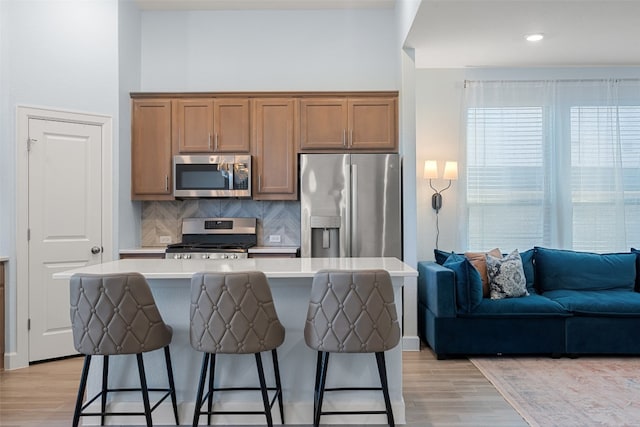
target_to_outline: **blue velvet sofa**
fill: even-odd
[[[453,270],[441,264],[446,263],[442,253],[435,255],[438,262],[426,261],[418,263],[418,320],[419,334],[440,359],[448,357],[493,354],[546,354],[556,357],[563,355],[576,356],[582,354],[640,354],[640,252],[633,249],[630,253],[600,254],[536,247],[520,254],[529,295],[516,298],[494,299],[483,297],[473,267]]]

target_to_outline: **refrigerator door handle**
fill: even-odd
[[[358,253],[357,243],[358,229],[358,166],[355,164],[351,164],[351,214],[349,218],[351,225],[349,238],[350,242],[350,256]]]
[[[351,257],[352,251],[352,235],[353,237],[352,228],[352,202],[351,204],[352,191],[351,164],[348,162],[343,165],[343,171],[346,199],[342,208],[345,212],[342,212],[342,222],[345,230],[340,232],[340,257]]]

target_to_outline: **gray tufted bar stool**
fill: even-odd
[[[211,424],[211,414],[265,414],[268,427],[273,425],[271,411],[277,397],[282,422],[284,425],[284,414],[282,390],[276,348],[283,343],[285,335],[284,328],[278,318],[273,302],[271,291],[266,276],[261,272],[250,271],[246,272],[224,273],[205,272],[194,274],[191,283],[190,337],[191,346],[198,351],[204,352],[194,414],[193,426],[198,425],[200,415],[207,415],[207,423]],[[256,362],[260,387],[214,387],[216,354],[254,354]],[[247,390],[261,391],[264,412],[248,411],[213,411],[213,395],[215,391],[230,391]],[[276,387],[267,387],[264,373],[261,352],[271,351],[275,377]],[[207,393],[204,390],[208,371],[209,380]],[[271,402],[267,392],[276,390]],[[202,408],[207,401],[207,410]]]
[[[136,415],[145,416],[147,426],[152,426],[152,412],[170,395],[176,424],[179,424],[175,389],[169,347],[172,337],[172,328],[164,323],[158,310],[146,279],[139,273],[127,273],[123,274],[76,274],[70,278],[70,312],[75,349],[85,356],[78,394],[72,423],[73,427],[77,427],[81,416],[100,416],[102,426],[106,416],[117,416]],[[136,354],[140,384],[140,388],[108,388],[109,360],[110,356]],[[148,388],[142,354],[162,348],[164,352],[169,388]],[[106,412],[107,393],[140,391],[142,396],[144,412]],[[83,405],[82,402],[86,387],[91,360],[94,355],[103,355],[102,390]],[[101,412],[86,412],[88,406],[101,397]],[[149,392],[163,392],[162,396],[152,408],[149,399]]]
[[[311,348],[317,350],[317,360],[314,399],[314,426],[319,426],[321,415],[356,414],[386,414],[389,426],[394,426],[394,419],[389,396],[384,351],[394,348],[399,343],[400,333],[390,275],[384,270],[360,270],[356,271],[338,270],[318,271],[314,276],[304,333],[306,344]],[[330,353],[375,353],[381,387],[355,387],[325,388]],[[325,391],[382,390],[386,411],[340,411],[322,412],[322,406]]]

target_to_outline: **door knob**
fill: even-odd
[[[91,248],[91,253],[94,254],[98,254],[102,251],[101,247],[95,246]]]

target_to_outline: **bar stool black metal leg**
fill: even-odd
[[[279,366],[277,354],[277,350],[273,348],[272,352],[272,356],[274,368],[276,387],[278,395],[278,401],[281,419],[281,424],[285,424],[284,416],[283,399],[283,394],[280,376]]]
[[[319,387],[318,396],[318,401],[317,408],[314,421],[314,427],[318,427],[320,419],[322,412],[322,406],[327,373],[328,368],[329,352],[322,352],[322,356],[321,371]]]
[[[268,427],[272,427],[273,425],[270,405],[266,383],[264,373],[261,355],[260,353],[255,353],[256,362],[262,395],[266,418]]]
[[[179,425],[179,422],[177,406],[177,401],[173,373],[170,353],[169,346],[165,346],[164,349],[165,359],[167,370],[169,386],[171,391],[171,397],[173,409],[176,425]]]
[[[79,425],[79,421],[83,402],[84,392],[85,394],[87,380],[91,359],[91,355],[85,355],[85,356],[78,393],[72,424],[72,427],[76,427]]]
[[[149,400],[148,390],[144,366],[142,352],[135,355],[137,359],[143,400],[144,410],[146,421],[147,427],[152,427],[152,421],[150,405]]]
[[[383,393],[387,415],[388,423],[390,427],[395,427],[394,419],[389,396],[388,385],[386,370],[385,356],[384,352],[377,352],[375,353]]]
[[[106,416],[105,415],[106,409],[106,405],[108,389],[108,380],[109,360],[109,356],[104,354],[103,359],[103,365],[102,382],[101,405],[101,426],[104,426]]]
[[[211,355],[209,369],[209,373],[208,396],[208,406],[207,404],[208,412],[207,417],[208,425],[211,425],[211,419],[213,408],[213,404],[214,382],[215,372],[216,354],[212,353]]]
[[[202,405],[204,385],[205,383],[209,361],[209,353],[204,353],[203,358],[202,365],[197,394],[195,406],[194,415],[192,426],[195,427],[198,425],[201,408]]]
[[[317,354],[316,373],[314,389],[314,421],[315,423],[317,409],[317,405],[319,393],[319,385],[321,374],[322,352],[318,351]]]

